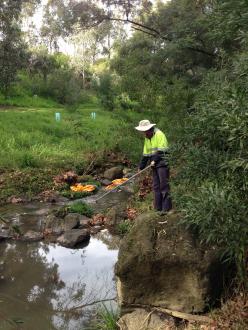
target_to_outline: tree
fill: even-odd
[[[54,56],[49,54],[46,48],[41,48],[33,50],[29,60],[29,69],[30,73],[40,73],[43,77],[44,81],[46,83],[48,74],[52,72],[58,66],[57,64]]]
[[[22,35],[20,27],[20,18],[22,7],[28,0],[19,1],[13,0],[7,0],[0,3],[0,70],[1,74],[0,85],[0,89],[6,97],[8,93],[11,85],[15,80],[16,74],[18,70],[24,65],[27,58],[26,47],[25,43],[23,42]],[[35,4],[35,0],[31,1]]]

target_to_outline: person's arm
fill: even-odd
[[[147,141],[145,138],[143,150],[143,155],[140,162],[139,166],[139,170],[143,170],[147,165],[148,161],[151,160],[151,154],[149,154],[149,151],[147,147]]]
[[[142,170],[146,167],[148,160],[151,158],[147,156],[143,156],[140,162],[139,166],[139,170]]]

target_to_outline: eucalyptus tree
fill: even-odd
[[[23,40],[20,22],[21,20],[21,13],[24,5],[31,4],[35,5],[39,1],[31,0],[22,0],[18,1],[14,0],[5,0],[0,2],[0,73],[0,89],[6,97],[11,85],[15,80],[17,71],[26,63],[27,55],[26,50],[26,46]]]

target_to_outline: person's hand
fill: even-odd
[[[155,161],[152,161],[151,164],[152,167],[156,166],[155,165]]]

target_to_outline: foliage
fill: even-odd
[[[114,102],[116,93],[115,90],[114,85],[113,78],[111,74],[107,72],[105,72],[105,73],[99,76],[99,82],[97,85],[96,89],[100,100],[103,107],[107,110],[108,110],[112,111],[114,108]]]
[[[185,215],[184,223],[196,229],[204,241],[219,245],[223,250],[224,260],[235,261],[237,266],[240,279],[244,281],[246,272],[246,256],[248,247],[247,238],[247,204],[248,188],[247,175],[248,165],[247,161],[248,157],[248,124],[247,107],[246,78],[239,73],[244,72],[248,68],[244,64],[242,53],[227,70],[209,73],[198,92],[195,104],[196,111],[191,116],[188,122],[184,137],[187,143],[187,147],[181,156],[185,163],[178,179],[189,183],[187,190],[192,191],[196,190],[198,194],[189,193],[183,196],[177,196],[177,203],[184,209]]]
[[[26,46],[23,41],[21,31],[18,20],[21,13],[22,5],[24,1],[20,1],[8,0],[0,3],[0,70],[1,74],[0,85],[0,91],[7,97],[11,84],[15,81],[17,72],[23,66],[27,59]]]
[[[31,168],[26,168],[19,171],[11,171],[9,168],[7,172],[2,170],[1,179],[2,181],[0,193],[0,204],[2,204],[11,196],[17,196],[26,197],[30,198],[40,193],[45,190],[51,190],[53,187],[53,177],[57,171],[54,169],[44,169],[41,171],[37,171],[37,169]]]
[[[130,232],[131,229],[133,225],[131,221],[129,220],[125,220],[121,222],[117,225],[117,230],[119,234],[123,236]]]
[[[84,215],[88,217],[92,217],[93,213],[94,213],[92,208],[87,204],[83,202],[77,202],[73,204],[68,208],[68,210],[69,212],[74,213],[78,213]]]
[[[102,306],[98,311],[96,318],[89,327],[86,328],[89,330],[116,330],[118,329],[117,322],[119,317],[119,313],[117,309],[117,311],[112,309],[112,307],[108,308],[103,304],[103,308]]]

